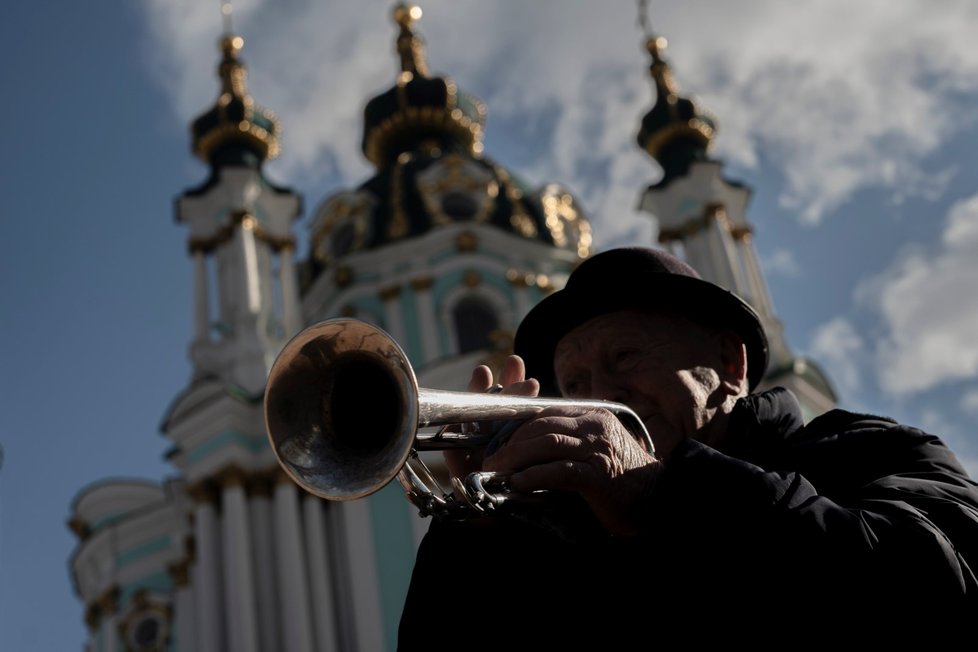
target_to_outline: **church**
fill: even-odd
[[[510,351],[515,326],[536,302],[562,285],[575,266],[593,253],[591,223],[572,191],[555,182],[532,188],[482,147],[488,107],[450,78],[429,72],[418,7],[399,3],[394,9],[396,73],[389,89],[364,103],[362,153],[375,169],[369,179],[322,199],[308,216],[302,216],[303,197],[267,179],[262,164],[279,154],[279,121],[249,95],[241,36],[228,32],[220,40],[217,101],[191,123],[192,152],[209,166],[210,176],[176,198],[176,220],[186,231],[195,285],[186,292],[196,318],[188,333],[192,373],[185,387],[164,410],[162,425],[173,475],[161,481],[100,482],[81,489],[72,505],[70,526],[79,540],[68,564],[88,628],[87,650],[214,652],[392,650],[416,549],[428,525],[395,482],[362,500],[330,502],[303,491],[280,467],[266,435],[263,400],[268,371],[285,344],[304,327],[332,317],[352,317],[381,327],[402,346],[422,388],[461,390],[478,363],[497,368]],[[745,298],[761,316],[772,348],[764,384],[791,388],[810,418],[832,407],[836,399],[830,382],[815,363],[791,353],[758,264],[748,212],[751,189],[724,176],[723,162],[709,156],[717,121],[694,100],[681,94],[664,53],[665,39],[650,34],[646,45],[655,93],[648,113],[634,118],[638,145],[663,172],[654,186],[636,189],[636,202],[658,222],[658,245],[683,257],[705,277]],[[308,251],[298,251],[294,229],[303,218],[312,228]],[[429,460],[436,478],[441,472],[436,455]]]

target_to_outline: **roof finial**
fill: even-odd
[[[230,0],[221,0],[221,10],[223,26],[223,31],[225,35],[232,35],[232,4]]]
[[[400,27],[400,33],[397,39],[397,50],[400,57],[402,71],[426,78],[429,74],[425,57],[423,40],[415,34],[412,28],[415,22],[422,17],[422,11],[419,6],[400,2],[393,9],[393,19]]]
[[[661,55],[666,48],[668,43],[665,37],[655,35],[648,19],[648,0],[637,0],[638,8],[638,23],[645,39],[644,47],[651,56],[650,72],[658,92],[666,96],[674,96],[678,93],[668,64]]]

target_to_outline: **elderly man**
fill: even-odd
[[[685,263],[656,249],[628,248],[603,252],[579,265],[562,290],[544,299],[524,318],[499,382],[512,394],[559,394],[572,399],[604,399],[626,404],[643,420],[656,449],[648,450],[609,411],[551,407],[519,427],[485,457],[449,455],[449,469],[458,474],[477,468],[508,474],[515,492],[549,491],[558,507],[540,511],[538,527],[532,506],[511,518],[478,519],[462,523],[434,522],[420,550],[400,629],[400,648],[413,649],[422,640],[435,647],[519,646],[527,640],[574,648],[598,639],[606,649],[650,645],[665,632],[701,638],[722,627],[727,641],[805,627],[809,637],[852,630],[873,635],[896,631],[894,618],[928,612],[928,627],[945,634],[965,623],[960,616],[978,607],[978,488],[938,438],[883,418],[834,410],[804,425],[796,399],[783,388],[752,395],[767,368],[767,341],[756,313],[735,295],[703,280]],[[449,599],[445,622],[425,622],[424,611]],[[487,390],[493,381],[487,367],[474,372],[470,390]]]

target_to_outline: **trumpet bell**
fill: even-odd
[[[411,454],[418,421],[417,380],[404,352],[386,332],[366,323],[350,319],[335,319],[325,321],[305,329],[288,342],[277,358],[269,374],[265,397],[266,428],[274,451],[282,467],[295,482],[311,493],[332,500],[352,500],[374,493],[396,476]]]

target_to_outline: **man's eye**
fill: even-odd
[[[638,352],[634,349],[621,349],[614,353],[613,358],[615,365],[619,367],[633,363],[638,357]]]
[[[585,390],[585,384],[581,381],[575,380],[563,383],[563,389],[562,393],[566,396],[571,397],[581,396]]]

